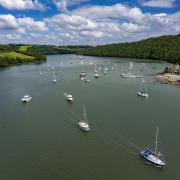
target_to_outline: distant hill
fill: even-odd
[[[13,64],[20,64],[28,62],[41,62],[46,61],[46,56],[44,55],[55,54],[74,54],[80,51],[85,48],[89,48],[91,46],[64,46],[44,45],[39,45],[19,44],[10,44],[8,45],[0,45],[0,67],[6,67]]]
[[[93,56],[112,57],[136,58],[148,59],[157,60],[162,60],[167,61],[173,63],[179,63],[180,65],[180,34],[178,35],[169,35],[151,38],[135,42],[127,43],[129,42],[125,43],[111,44],[98,46],[91,48],[86,49],[83,51],[83,55]]]

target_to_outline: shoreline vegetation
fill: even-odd
[[[161,73],[155,76],[155,79],[161,83],[167,84],[180,86],[180,65],[176,64],[178,65],[173,65],[169,67],[166,67],[163,73]]]
[[[40,45],[18,44],[0,45],[0,67],[6,67],[15,64],[20,64],[28,62],[42,62],[46,61],[46,55],[65,54],[76,54],[89,56],[110,57],[133,58],[145,59],[158,60],[162,60],[174,64],[180,64],[180,34],[176,35],[168,35],[157,37],[150,38],[136,42],[112,44],[103,45],[99,45],[95,47],[85,45],[73,46],[66,46],[44,45]]]
[[[144,40],[133,42],[128,43],[128,42],[124,43],[112,44],[102,45],[86,49],[82,52],[83,55],[92,56],[107,57],[111,57],[132,58],[146,59],[157,60],[161,60],[174,64],[180,64],[180,34],[176,35],[168,35],[157,37],[149,38]]]
[[[37,63],[41,63],[46,61],[46,55],[65,54],[74,54],[78,52],[76,51],[82,51],[82,49],[88,48],[91,46],[61,46],[47,45],[43,45],[15,44],[10,44],[6,45],[0,45],[0,68],[4,68],[12,65],[16,65],[26,63],[32,62]]]

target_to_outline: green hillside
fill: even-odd
[[[150,38],[148,39],[135,42],[127,43],[112,44],[104,45],[86,49],[83,51],[83,55],[94,56],[100,56],[115,57],[136,58],[148,59],[161,60],[167,61],[173,63],[179,63],[180,65],[180,35],[169,35],[167,36],[162,36],[154,38]]]
[[[28,53],[27,50],[30,47],[28,46],[20,46],[12,44],[10,45],[0,45],[0,67],[6,67],[13,64],[20,64],[30,62],[41,62],[46,60],[46,58],[45,56],[33,53]]]

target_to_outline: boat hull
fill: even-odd
[[[148,150],[144,150],[146,151],[142,151],[139,153],[142,158],[146,161],[150,163],[155,166],[160,167],[162,167],[166,165],[166,163],[161,160],[157,157],[155,155],[152,151]],[[150,158],[151,155],[152,158]]]
[[[81,130],[86,131],[90,131],[90,129],[88,125],[85,126],[84,127],[80,121],[78,125]]]
[[[137,92],[137,96],[138,95],[142,97],[148,98],[148,94],[139,92]]]

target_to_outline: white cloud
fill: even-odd
[[[144,38],[166,34],[175,34],[180,33],[180,11],[173,13],[163,13],[163,12],[154,14],[148,13],[143,13],[141,9],[136,7],[131,7],[126,5],[120,4],[108,6],[88,6],[79,8],[74,10],[68,11],[68,13],[62,12],[53,16],[45,18],[39,21],[33,20],[35,19],[29,17],[17,18],[12,15],[0,15],[0,34],[4,33],[5,34],[12,34],[12,38],[10,35],[6,39],[6,35],[1,36],[0,42],[7,41],[12,42],[13,40],[20,43],[25,42],[23,43],[56,44],[92,44],[94,45],[99,44],[114,43],[131,41],[138,40]],[[20,35],[21,36],[14,37],[14,34]]]
[[[18,27],[17,20],[13,15],[9,14],[5,15],[0,15],[0,29],[16,29]]]
[[[129,18],[135,21],[142,21],[144,17],[144,15],[140,9],[136,7],[131,8],[125,5],[121,4],[114,4],[116,5],[108,6],[92,6],[79,8],[71,12],[74,14],[91,18],[95,19],[110,18],[125,18],[129,19]]]
[[[96,38],[100,38],[109,36],[108,33],[103,32],[99,31],[82,31],[80,34],[84,36],[87,36],[92,37],[92,36]]]
[[[0,15],[0,29],[5,31],[9,30],[13,31],[13,30],[21,34],[25,34],[26,30],[31,31],[38,31],[43,32],[41,31],[46,31],[49,29],[46,26],[45,22],[41,21],[36,21],[32,18],[28,17],[21,18],[17,18],[14,16],[10,14],[6,14],[8,15]]]
[[[142,5],[145,6],[153,7],[166,8],[173,8],[175,5],[175,0],[149,0],[147,1],[142,1]]]
[[[55,4],[58,9],[59,10],[64,12],[68,12],[68,7],[74,5],[75,5],[89,1],[90,0],[53,0],[54,5]]]
[[[40,21],[34,21],[34,19],[29,17],[25,17],[23,18],[18,18],[18,22],[19,26],[24,28],[28,30],[44,31],[48,30],[44,22]]]
[[[45,7],[37,0],[33,1],[31,0],[0,0],[0,6],[1,6],[6,9],[13,10],[31,10],[29,9],[38,10],[45,10]]]

